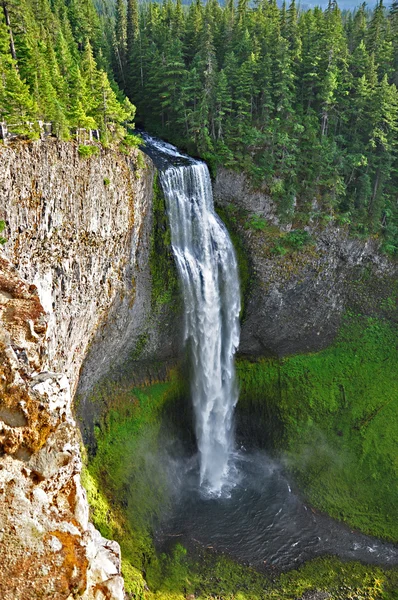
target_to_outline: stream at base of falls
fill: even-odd
[[[260,571],[271,569],[285,570],[297,567],[307,560],[324,555],[335,555],[343,559],[385,566],[398,565],[398,547],[394,545],[351,530],[348,526],[312,509],[294,492],[281,466],[262,452],[248,452],[241,450],[234,455],[235,482],[232,477],[230,490],[224,496],[217,498],[204,494],[199,487],[198,464],[195,457],[170,462],[168,478],[172,486],[170,508],[163,515],[155,533],[155,544],[160,551],[168,551],[176,542],[188,548],[207,548],[219,553],[223,553]]]

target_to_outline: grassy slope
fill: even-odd
[[[270,441],[279,449],[284,451],[288,467],[295,473],[298,482],[313,505],[363,531],[398,542],[398,374],[397,330],[386,321],[373,318],[347,316],[338,339],[332,346],[316,354],[291,356],[280,361],[264,360],[254,363],[240,361],[238,369],[241,386],[241,411],[262,420],[264,433],[271,416],[279,422],[279,437]]]
[[[327,592],[330,600],[396,600],[398,596],[398,570],[392,570],[387,572],[375,567],[368,567],[355,562],[344,563],[334,558],[319,558],[309,562],[299,569],[274,577],[266,577],[245,566],[239,565],[224,557],[216,557],[208,554],[203,556],[196,562],[192,562],[183,549],[177,546],[173,556],[163,562],[164,579],[161,587],[158,591],[149,593],[144,597],[148,600],[185,600],[191,594],[199,600],[297,600],[307,593],[316,592]]]

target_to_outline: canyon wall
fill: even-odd
[[[6,221],[6,243],[0,251],[0,350],[2,355],[0,391],[0,562],[3,566],[0,595],[5,600],[40,597],[58,600],[83,596],[88,599],[120,599],[124,597],[118,544],[103,539],[89,523],[86,497],[80,482],[81,461],[79,436],[72,410],[72,402],[83,360],[96,335],[100,339],[107,335],[106,344],[93,344],[99,348],[85,381],[88,387],[114,363],[122,362],[134,347],[150,317],[151,278],[148,265],[152,219],[152,186],[154,174],[153,164],[136,149],[127,154],[103,149],[90,158],[79,157],[77,144],[50,141],[29,143],[19,142],[0,147],[0,218]],[[152,323],[152,336],[159,337],[156,324]]]
[[[376,238],[359,239],[349,235],[348,228],[333,220],[310,219],[304,224],[297,219],[285,225],[279,222],[275,205],[264,189],[253,190],[244,174],[240,174],[219,168],[214,184],[214,197],[231,231],[235,233],[247,262],[243,267],[247,282],[246,297],[239,352],[247,356],[271,356],[280,357],[297,353],[318,351],[330,345],[339,330],[342,316],[349,309],[359,314],[380,316],[398,323],[398,262],[380,253],[380,240]]]
[[[7,244],[0,246],[0,559],[3,568],[0,595],[6,600],[41,597],[52,599],[121,600],[124,596],[118,544],[106,540],[89,524],[87,500],[79,479],[82,466],[79,435],[74,417],[73,400],[78,389],[80,414],[88,433],[105,408],[89,401],[89,393],[103,375],[120,373],[131,383],[160,379],[181,354],[181,310],[174,297],[162,290],[161,270],[171,257],[162,202],[153,213],[155,167],[137,149],[125,153],[104,148],[89,158],[80,157],[76,143],[46,142],[18,142],[0,147],[0,219],[5,219]],[[397,321],[397,264],[378,253],[379,241],[352,239],[344,227],[311,221],[304,226],[309,239],[297,249],[285,242],[287,233],[299,227],[293,224],[280,226],[275,207],[264,191],[253,191],[244,176],[219,169],[214,185],[215,200],[238,242],[241,268],[246,280],[240,353],[246,357],[279,356],[318,350],[329,345],[338,332],[342,315],[348,309]],[[158,262],[157,298],[154,302],[153,263]]]

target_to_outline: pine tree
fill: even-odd
[[[88,116],[93,117],[101,130],[102,139],[106,142],[111,138],[122,136],[124,123],[132,123],[134,116],[135,110],[133,106],[130,102],[126,102],[122,105],[119,101],[115,93],[112,89],[107,74],[103,71],[96,71],[94,85],[95,92],[94,96],[95,102]]]
[[[0,60],[0,77],[2,85],[0,89],[0,119],[17,126],[13,131],[20,132],[25,132],[26,128],[24,123],[35,118],[35,107],[26,84],[21,79],[15,65],[11,64],[5,65],[3,60]]]
[[[180,112],[183,108],[182,101],[182,89],[185,72],[182,49],[182,42],[177,38],[169,40],[165,47],[165,51],[162,58],[162,67],[161,88],[159,92],[161,103],[161,109],[162,127],[169,127],[173,126]]]
[[[127,49],[127,56],[126,60],[127,70],[127,79],[126,90],[131,98],[135,98],[139,93],[139,88],[143,86],[141,64],[141,44],[139,24],[139,17],[138,4],[137,0],[127,0],[127,37],[126,41]]]
[[[352,53],[364,40],[366,35],[367,25],[366,4],[362,3],[359,8],[355,13],[353,20],[352,29],[351,34],[349,40],[349,45]]]
[[[286,27],[286,32],[289,43],[291,55],[292,60],[296,62],[300,60],[301,54],[301,47],[302,45],[299,33],[298,26],[298,17],[296,5],[294,0],[292,0],[287,12]]]
[[[223,141],[226,122],[231,111],[232,105],[232,98],[230,94],[227,77],[223,69],[217,74],[214,95],[214,119],[215,137],[217,141]]]
[[[192,61],[199,48],[200,38],[203,25],[203,7],[200,0],[196,0],[190,5],[186,22],[186,26],[184,38],[184,53],[188,66]]]
[[[126,34],[126,40],[128,61],[134,52],[134,47],[139,35],[139,18],[138,5],[137,0],[127,0],[127,11]]]
[[[24,133],[30,128],[26,128],[26,122],[35,118],[36,108],[32,99],[28,86],[21,78],[15,58],[15,52],[10,43],[10,24],[7,25],[5,17],[1,14],[0,19],[0,120],[4,120],[14,126],[13,131]]]
[[[114,42],[113,47],[114,51],[113,66],[116,79],[121,86],[125,88],[126,82],[127,54],[127,18],[125,0],[117,0],[116,5],[115,27]]]
[[[389,18],[390,22],[390,27],[392,44],[393,48],[393,79],[395,84],[398,85],[398,0],[394,0],[391,5],[390,10]]]

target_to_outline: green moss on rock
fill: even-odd
[[[332,557],[323,557],[310,561],[301,567],[288,573],[263,575],[249,567],[238,564],[226,557],[207,552],[203,552],[195,558],[189,555],[183,547],[177,545],[172,554],[161,558],[162,572],[163,577],[160,587],[145,594],[146,600],[185,600],[192,597],[201,600],[295,600],[303,598],[323,598],[331,600],[393,600],[397,598],[398,574],[397,569],[387,570],[354,562],[344,562]]]
[[[283,453],[284,459],[311,503],[320,509],[362,531],[398,542],[398,508],[396,500],[398,496],[398,379],[397,328],[384,319],[347,315],[340,333],[333,345],[318,353],[292,356],[280,360],[264,359],[257,362],[239,361],[238,372],[241,388],[239,411],[245,424],[248,419],[260,423],[256,430],[257,440]],[[273,426],[273,435],[268,433]]]
[[[152,527],[160,510],[166,506],[168,502],[165,475],[158,461],[164,408],[176,403],[186,393],[186,389],[177,371],[172,371],[168,381],[144,387],[121,391],[116,385],[109,388],[109,395],[114,394],[108,411],[96,428],[96,454],[89,459],[82,480],[88,494],[92,520],[103,536],[118,541],[122,549],[123,569],[127,582],[126,589],[138,599],[143,589],[143,573],[150,582],[159,580],[159,563],[152,541]]]
[[[166,209],[165,199],[156,174],[154,179],[153,190],[153,227],[151,239],[150,266],[152,281],[152,304],[154,308],[166,304],[171,304],[173,301],[177,310],[179,304],[179,286],[176,268],[171,246],[171,236]]]
[[[252,270],[248,256],[248,253],[241,235],[239,235],[237,228],[237,209],[232,206],[232,210],[228,210],[229,207],[216,206],[217,213],[227,228],[234,247],[238,264],[239,279],[241,291],[241,318],[244,318],[245,304],[247,298],[250,293],[251,277],[251,272]],[[242,219],[242,214],[238,216]]]

